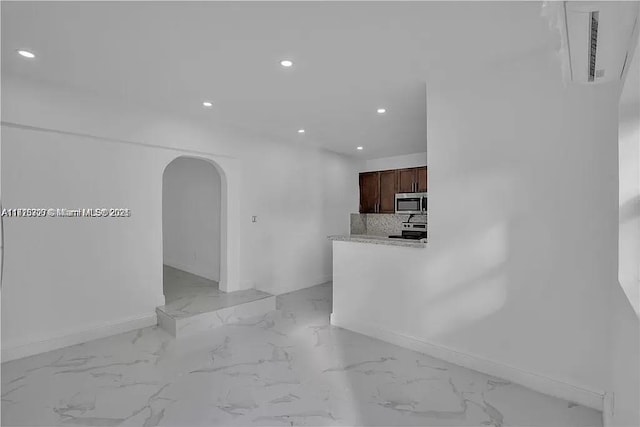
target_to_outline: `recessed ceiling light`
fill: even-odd
[[[300,134],[304,134],[305,133],[305,129],[299,129],[297,132]]]
[[[208,101],[205,101],[201,104],[206,108],[211,108],[213,106],[212,102]]]
[[[378,114],[382,114],[386,113],[386,109],[384,108],[378,108],[377,111]]]
[[[294,63],[290,60],[281,60],[280,62],[281,66],[286,67],[291,67],[293,64]]]
[[[362,146],[358,146],[357,149],[358,150],[363,150],[363,147]]]
[[[25,50],[18,50],[17,53],[22,56],[26,58],[31,59],[35,58],[35,54],[29,51]]]

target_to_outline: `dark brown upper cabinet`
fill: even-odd
[[[390,170],[388,171],[383,171],[379,172],[380,182],[380,199],[378,209],[378,213],[395,213],[395,196],[398,187],[397,172],[396,170]]]
[[[360,174],[360,213],[393,213],[395,210],[395,195],[397,191],[397,175],[395,170],[363,173]]]
[[[427,192],[427,167],[425,166],[423,167],[417,168],[417,191],[420,192]]]
[[[406,193],[415,192],[416,174],[414,168],[409,168],[407,169],[402,169],[398,170],[398,192],[402,193]]]
[[[360,213],[395,213],[395,194],[400,193],[423,192],[427,192],[427,167],[423,167],[360,173],[359,179],[360,187]]]
[[[369,172],[359,174],[360,198],[360,213],[376,213],[379,200],[379,172]]]
[[[421,192],[427,192],[427,166],[423,167],[402,169],[398,170],[398,192],[402,193]]]

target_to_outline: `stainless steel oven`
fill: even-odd
[[[427,192],[422,193],[397,193],[395,196],[395,214],[425,214],[427,211]]]

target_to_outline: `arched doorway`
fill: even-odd
[[[162,179],[163,278],[163,291],[167,304],[188,294],[206,291],[210,288],[217,290],[221,279],[225,275],[226,267],[223,262],[223,231],[222,227],[224,182],[222,173],[213,162],[202,158],[181,156],[172,160],[165,168]]]

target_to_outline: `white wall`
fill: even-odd
[[[358,210],[358,185],[357,162],[342,156],[298,146],[256,144],[243,155],[244,174],[242,212],[247,214],[247,223],[243,243],[242,269],[250,285],[267,292],[278,294],[332,280],[331,243],[326,237],[333,234],[349,234],[349,213]],[[249,215],[257,215],[257,222],[251,224]]]
[[[556,57],[550,53],[536,56],[508,65],[489,76],[477,76],[458,88],[457,94],[440,94],[435,87],[428,106],[428,154],[430,161],[430,262],[433,266],[427,280],[463,298],[465,291],[482,288],[505,296],[504,304],[489,300],[477,307],[473,321],[460,319],[459,327],[436,339],[452,347],[586,388],[606,391],[608,350],[609,296],[617,275],[617,88],[615,84],[595,86],[575,85],[564,87]]]
[[[619,280],[628,298],[636,312],[640,315],[640,173],[640,77],[640,48],[636,48],[635,53],[628,71],[626,81],[621,95],[619,127],[619,172],[620,176],[619,197],[619,220],[620,224],[619,233]]]
[[[357,163],[352,159],[312,147],[280,143],[212,125],[209,116],[186,119],[83,94],[2,76],[2,103],[2,167],[3,204],[13,207],[119,206],[132,208],[132,218],[125,220],[72,219],[16,220],[5,221],[5,274],[2,303],[2,344],[4,360],[95,335],[86,331],[106,331],[129,320],[150,317],[162,300],[162,173],[168,162],[182,155],[207,157],[224,167],[222,205],[229,230],[222,230],[221,245],[228,245],[229,260],[222,259],[221,275],[225,275],[225,262],[238,264],[228,266],[229,287],[253,287],[278,294],[320,283],[331,277],[330,246],[325,235],[348,233],[350,212],[357,208]],[[303,204],[292,203],[292,196],[304,195]],[[258,222],[251,223],[251,215],[258,215]]]
[[[427,164],[427,153],[425,152],[412,154],[388,157],[365,160],[359,172],[376,171],[394,169],[410,168],[424,166]],[[426,141],[425,143],[425,151],[426,149]]]
[[[182,157],[171,162],[164,171],[162,199],[163,211],[162,219],[163,231],[163,254],[164,264],[216,281],[220,279],[220,234],[221,212],[221,179],[213,164],[201,159]]]
[[[345,315],[358,312],[358,321],[382,325],[392,333],[411,336],[435,345],[596,392],[607,390],[609,350],[610,291],[617,277],[617,87],[611,85],[563,87],[559,62],[552,52],[538,52],[459,81],[455,88],[434,80],[427,83],[427,149],[430,169],[429,242],[421,263],[402,264],[407,280],[393,280],[394,293],[383,293],[379,290],[390,286],[385,274],[366,278],[366,292],[355,290],[351,296],[352,307]],[[400,270],[379,258],[379,263],[390,269]],[[395,314],[385,315],[390,306],[399,308]],[[350,282],[348,288],[358,287],[357,282]]]
[[[5,271],[2,294],[2,344],[3,358],[29,354],[31,348],[47,350],[46,340],[82,334],[85,330],[97,330],[124,323],[134,326],[154,323],[155,307],[162,301],[161,274],[161,219],[156,210],[160,208],[160,185],[154,181],[162,169],[162,158],[154,155],[146,148],[127,145],[98,143],[82,138],[48,132],[19,129],[2,126],[2,145],[3,203],[9,207],[40,207],[65,208],[104,207],[131,208],[131,218],[5,218]]]
[[[610,358],[611,381],[608,389],[613,393],[613,416],[609,425],[619,427],[640,426],[640,321],[637,314],[633,309],[621,287],[616,286],[613,290],[611,316],[612,316],[609,352]]]
[[[0,218],[0,289],[2,285],[2,276],[4,257],[3,253],[4,249],[3,244],[4,246],[3,229],[1,223],[3,223],[3,219]],[[2,139],[0,134],[0,206],[2,201],[2,193],[1,189],[2,189],[1,180],[2,172],[1,174],[2,166],[1,168],[2,163],[1,159],[2,147]],[[1,294],[0,297],[1,300]]]
[[[607,329],[609,318],[609,292],[616,279],[617,215],[617,88],[613,85],[564,87],[555,57],[550,54],[505,67],[492,78],[476,78],[482,87],[470,83],[456,99],[435,96],[429,101],[430,219],[431,243],[438,263],[455,268],[441,285],[463,291],[465,283],[472,287],[488,282],[505,292],[505,304],[488,311],[474,324],[449,334],[443,339],[453,347],[476,352],[486,357],[574,384],[599,390],[606,389]]]
[[[640,75],[640,50],[637,46],[629,69],[622,93],[619,110],[619,251],[619,286],[614,286],[612,291],[611,310],[612,315],[610,352],[611,382],[610,389],[613,393],[613,417],[611,425],[622,427],[640,425]]]

